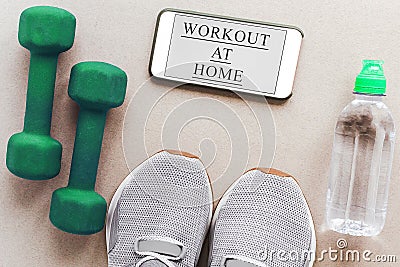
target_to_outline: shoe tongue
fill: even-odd
[[[229,259],[225,262],[225,266],[223,267],[259,267],[259,266],[252,263],[251,263],[236,259]]]
[[[138,244],[138,251],[141,252],[154,252],[158,254],[171,257],[176,258],[180,256],[182,252],[182,247],[176,244],[167,241],[153,240],[140,240]]]
[[[226,258],[225,256],[222,266],[225,267],[266,267],[265,263],[252,259],[246,257],[238,256],[227,256]]]

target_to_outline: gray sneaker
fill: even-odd
[[[289,175],[273,169],[255,169],[246,173],[231,186],[221,199],[214,216],[211,227],[211,243],[209,257],[209,266],[214,267],[299,267],[312,266],[314,261],[316,242],[313,221],[306,201],[296,181]]]
[[[106,237],[108,253],[108,266],[177,267],[194,267],[197,263],[203,243],[211,222],[212,212],[212,194],[209,179],[204,166],[198,158],[190,154],[174,151],[162,151],[149,158],[130,173],[117,190],[110,204],[106,226]]]

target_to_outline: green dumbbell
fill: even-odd
[[[74,39],[76,21],[74,16],[65,10],[59,8],[44,6],[36,6],[24,10],[20,17],[18,37],[20,44],[29,50],[31,54],[26,102],[26,107],[23,132],[15,134],[9,139],[7,150],[6,165],[12,173],[20,177],[33,180],[43,180],[52,178],[58,174],[60,170],[62,148],[61,144],[50,136],[50,129],[58,55],[72,47]]]
[[[69,233],[85,235],[92,234],[101,231],[104,225],[107,204],[103,197],[94,191],[99,160],[107,112],[111,108],[119,107],[124,102],[127,81],[127,77],[124,71],[110,64],[99,62],[82,62],[72,68],[68,91],[70,97],[78,103],[80,107],[68,186],[57,190],[53,193],[50,211],[50,221],[58,228]]]

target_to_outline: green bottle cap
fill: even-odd
[[[363,60],[363,68],[359,75],[356,77],[354,92],[357,93],[368,94],[381,95],[385,94],[386,90],[386,79],[384,75],[382,66],[384,62],[381,60]]]

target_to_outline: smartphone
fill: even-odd
[[[207,14],[189,11],[166,9],[159,13],[156,29],[150,63],[150,74],[156,77],[181,82],[209,86],[216,88],[255,94],[273,98],[284,99],[291,96],[294,79],[303,35],[302,31],[296,27]]]

